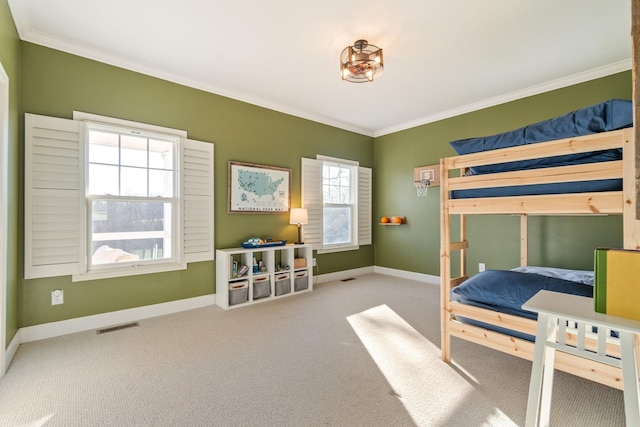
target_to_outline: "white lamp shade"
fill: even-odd
[[[307,209],[303,208],[291,208],[290,211],[290,224],[307,224],[308,222],[308,218]]]

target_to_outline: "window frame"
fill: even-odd
[[[116,272],[86,274],[87,251],[86,222],[85,174],[86,166],[85,157],[86,125],[84,121],[25,113],[24,118],[25,145],[24,162],[24,279],[32,279],[65,276],[70,276],[74,281],[138,275],[186,268],[187,263],[208,262],[215,260],[214,231],[214,144],[185,138],[187,132],[181,131],[177,174],[180,180],[179,193],[182,202],[179,212],[181,217],[179,239],[180,261],[182,265],[156,265],[153,269],[138,267]],[[113,123],[128,124],[133,123],[113,118]],[[165,128],[149,125],[145,127],[157,131]],[[85,115],[91,119],[103,116]]]
[[[371,203],[372,169],[360,166],[359,162],[355,161],[321,155],[317,155],[316,159],[301,157],[301,205],[308,210],[308,224],[302,226],[303,241],[312,245],[313,249],[319,253],[326,253],[357,250],[363,245],[372,245]],[[324,161],[347,165],[353,165],[355,173],[352,183],[356,195],[352,220],[352,240],[350,245],[337,245],[331,248],[323,245],[324,224],[323,215],[323,165]]]
[[[180,191],[181,185],[180,163],[181,141],[186,138],[188,132],[180,130],[93,114],[74,111],[73,119],[84,123],[86,127],[84,142],[84,183],[86,258],[84,271],[72,275],[72,281],[80,281],[121,277],[134,275],[183,270],[187,268],[182,251],[183,222],[181,215],[183,204],[182,196]],[[172,254],[171,258],[156,260],[128,261],[119,263],[95,264],[91,263],[92,249],[92,223],[91,204],[93,200],[121,200],[134,199],[124,196],[109,196],[91,195],[89,191],[89,136],[92,129],[149,137],[163,137],[173,140],[174,144],[173,157],[173,190],[171,199],[172,209]],[[162,201],[168,198],[157,198],[147,197],[151,201]]]
[[[357,250],[359,248],[358,239],[358,215],[358,162],[318,155],[316,159],[322,161],[322,205],[323,213],[322,236],[322,248],[317,251],[323,253]],[[324,172],[326,166],[335,166],[340,168],[349,169],[349,195],[350,203],[338,203],[326,201],[324,197],[324,190],[326,179]],[[326,218],[326,209],[334,207],[348,207],[350,212],[350,218],[349,231],[350,237],[348,242],[340,243],[327,243],[325,239],[327,232],[324,222]]]
[[[178,155],[180,147],[180,137],[176,136],[140,130],[129,127],[114,126],[102,123],[88,122],[86,127],[85,184],[85,192],[87,225],[86,229],[87,239],[87,261],[86,266],[87,272],[102,272],[135,266],[176,263],[180,255],[178,243],[178,236],[180,232],[180,216],[175,214],[180,210],[178,163]],[[170,196],[131,196],[119,194],[97,194],[91,192],[91,176],[90,172],[91,165],[101,164],[91,160],[91,131],[114,134],[118,135],[118,141],[124,135],[130,135],[147,139],[147,163],[144,167],[138,166],[139,169],[143,169],[147,172],[156,169],[149,164],[148,140],[162,140],[171,144],[171,162],[169,166],[172,173]],[[93,205],[94,201],[117,202],[131,202],[135,203],[150,202],[170,203],[171,207],[170,224],[171,235],[169,252],[171,256],[166,258],[151,260],[137,260],[94,264],[93,257],[89,255],[93,250],[94,245],[93,216]],[[112,165],[118,167],[118,177],[121,178],[121,168],[128,167],[121,159],[120,144],[118,150],[118,163]]]

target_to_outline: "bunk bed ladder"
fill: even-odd
[[[440,187],[441,205],[441,251],[440,249],[441,303],[442,310],[441,317],[441,357],[446,363],[450,362],[450,328],[451,314],[450,293],[452,288],[465,281],[468,277],[466,264],[468,244],[466,227],[467,223],[466,215],[459,213],[460,240],[453,242],[451,240],[451,216],[449,212],[449,189],[447,183]],[[459,269],[460,275],[452,279],[451,272],[451,253],[455,251],[459,253]],[[444,158],[440,162],[440,182],[448,183],[450,167]],[[460,168],[460,174],[462,175],[466,172],[466,168]]]

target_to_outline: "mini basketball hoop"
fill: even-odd
[[[429,187],[439,186],[440,165],[430,165],[428,166],[423,166],[414,168],[413,178],[416,191],[418,197],[422,198],[427,196]]]
[[[428,189],[430,184],[430,180],[428,179],[424,179],[422,180],[418,180],[414,181],[414,185],[416,189],[417,195],[417,197],[426,197],[428,193]]]

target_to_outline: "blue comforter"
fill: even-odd
[[[593,298],[593,286],[585,284],[537,274],[498,270],[487,270],[477,274],[456,287],[451,292],[451,300],[474,306],[536,320],[538,314],[522,309],[523,304],[541,290],[547,290],[589,297]],[[536,338],[530,335],[521,333],[470,319],[457,317],[460,321],[532,341]]]
[[[589,297],[593,298],[593,286],[585,284],[532,273],[524,273],[512,271],[496,270],[488,270],[477,274],[452,290],[452,300],[467,304],[479,306],[507,313],[537,319],[537,314],[521,309],[523,304],[541,290],[547,290]]]
[[[460,140],[449,142],[452,147],[459,155],[530,144],[559,139],[615,130],[633,126],[633,110],[631,101],[618,99],[613,99],[574,111],[564,115],[510,131],[494,135]],[[474,174],[503,172],[508,171],[586,163],[601,161],[617,160],[621,158],[621,150],[615,150],[583,153],[529,160],[474,167],[470,169]]]

